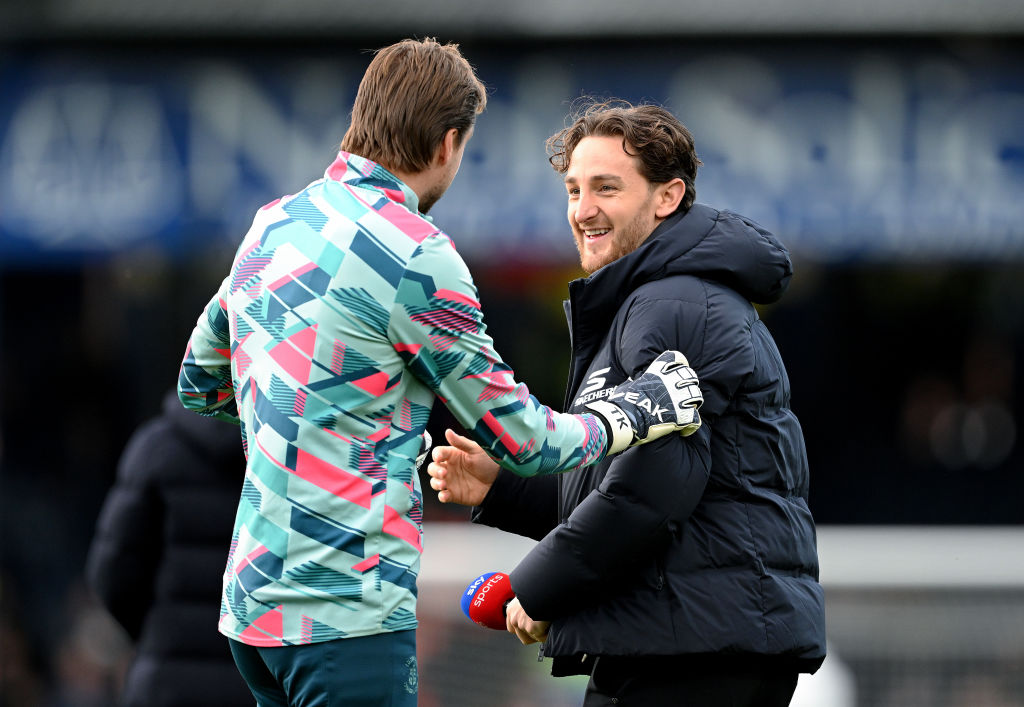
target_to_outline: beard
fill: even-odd
[[[432,207],[436,204],[446,191],[446,187],[439,185],[438,186],[429,191],[424,194],[419,203],[419,211],[424,214],[427,214]]]
[[[419,200],[419,209],[421,213],[426,214],[440,199],[447,191],[453,182],[458,170],[460,162],[451,162],[448,171],[441,175],[439,179],[429,187]]]
[[[585,251],[585,237],[578,226],[574,227],[574,234],[582,268],[588,275],[630,253],[637,249],[649,236],[653,231],[657,224],[650,215],[650,199],[638,211],[631,221],[623,227],[615,229],[611,240],[603,251],[598,253]]]

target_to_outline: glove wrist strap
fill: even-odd
[[[627,448],[634,441],[635,433],[632,424],[625,412],[619,407],[606,401],[600,400],[586,404],[587,406],[604,424],[608,433],[608,446],[607,455],[615,454]]]

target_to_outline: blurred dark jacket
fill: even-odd
[[[120,459],[117,478],[103,505],[85,568],[89,584],[104,605],[135,642],[136,654],[126,678],[122,699],[125,705],[180,707],[254,705],[254,699],[235,667],[226,638],[217,632],[223,572],[245,466],[238,427],[184,410],[174,392],[164,398],[162,415],[141,425],[130,439]]]

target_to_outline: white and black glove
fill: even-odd
[[[687,436],[694,433],[701,425],[698,409],[703,402],[698,379],[684,355],[676,351],[665,351],[635,380],[630,379],[617,386],[607,398],[588,403],[586,407],[603,421],[608,430],[610,443],[608,454],[613,454],[629,447],[649,442],[674,432]]]
[[[429,453],[430,453],[432,445],[432,440],[431,436],[427,430],[424,430],[423,435],[423,447],[421,451],[418,455],[415,462],[415,469],[419,470],[427,459]]]

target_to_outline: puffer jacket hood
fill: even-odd
[[[770,304],[780,299],[791,281],[793,271],[789,252],[774,236],[757,223],[741,215],[695,203],[686,213],[674,215],[662,222],[645,242],[633,252],[600,269],[588,278],[571,282],[570,288],[587,287],[587,297],[581,313],[586,318],[610,309],[613,313],[630,293],[644,283],[675,275],[692,275],[718,281],[734,290],[748,300],[758,304]]]

